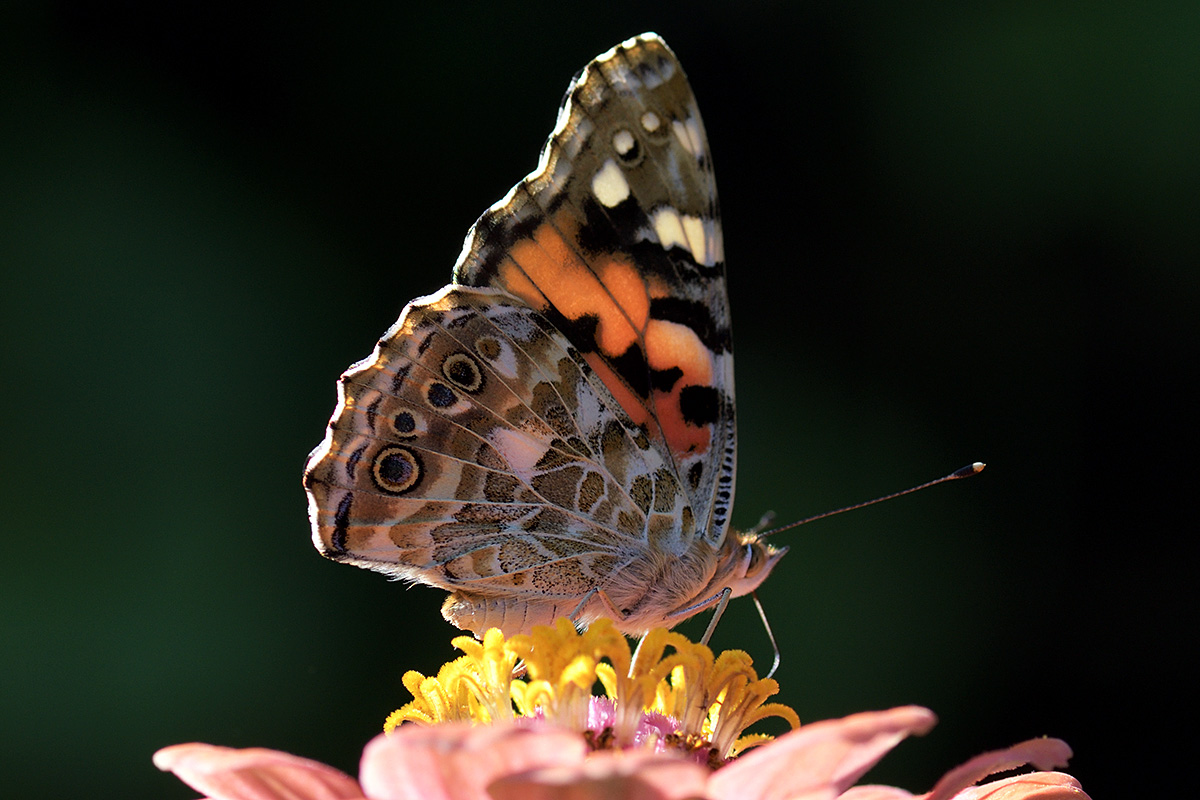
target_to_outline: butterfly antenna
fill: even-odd
[[[760,539],[821,519],[853,510],[859,509],[925,489],[941,483],[972,476],[982,471],[985,467],[984,462],[974,462],[947,475],[910,488],[870,500],[812,516],[765,532],[759,535]]]

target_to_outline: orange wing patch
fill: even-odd
[[[615,258],[597,265],[600,278],[579,258],[553,224],[541,223],[531,237],[514,243],[509,257],[500,267],[499,283],[543,313],[549,303],[569,320],[576,321],[588,315],[598,318],[597,343],[604,355],[615,358],[637,341],[639,330],[644,329],[649,313],[649,301],[644,283],[629,263]],[[575,225],[570,217],[561,214],[555,222],[564,227]]]
[[[665,370],[674,367],[682,370],[682,375],[668,392],[654,391],[655,410],[665,438],[673,452],[679,454],[703,454],[709,449],[712,434],[710,425],[698,426],[686,418],[681,395],[685,387],[695,386],[710,387],[714,385],[713,376],[714,368],[713,355],[692,329],[682,324],[659,320],[650,320],[645,336],[647,361],[652,369]]]
[[[650,318],[650,299],[669,296],[671,290],[661,278],[642,275],[623,253],[595,257],[589,265],[579,258],[577,251],[563,236],[574,237],[578,223],[569,215],[559,213],[553,222],[541,222],[529,237],[516,241],[498,268],[496,284],[545,314],[551,307],[572,323],[590,317],[596,320],[594,352],[585,348],[584,356],[632,420],[640,425],[652,424],[653,416],[671,453],[694,456],[708,452],[713,432],[709,423],[687,416],[682,399],[685,387],[714,387],[714,354],[688,325]],[[668,390],[652,389],[644,399],[622,379],[612,363],[626,354],[634,344],[642,348],[649,369],[659,371],[678,369],[681,373]]]

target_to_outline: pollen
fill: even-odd
[[[783,718],[792,728],[800,726],[796,713],[787,705],[765,702],[779,690],[776,681],[758,677],[746,652],[727,651],[715,656],[710,649],[666,628],[653,630],[642,640],[635,657],[626,638],[605,618],[579,633],[569,619],[558,619],[554,627],[538,626],[528,635],[516,635],[506,640],[498,629],[489,630],[480,641],[463,635],[452,642],[464,655],[444,665],[433,678],[410,670],[402,680],[415,699],[388,716],[383,729],[389,733],[403,723],[430,725],[452,722],[469,722],[480,725],[549,723],[582,733],[593,750],[647,747],[659,752],[675,751],[715,769],[749,748],[772,740],[766,733],[745,734],[745,729],[769,717]]]

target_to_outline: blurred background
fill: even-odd
[[[741,443],[735,525],[752,526],[768,508],[783,522],[903,488],[983,459],[984,475],[784,534],[792,549],[760,593],[783,650],[780,697],[807,721],[911,702],[930,706],[942,720],[929,736],[903,743],[869,778],[921,791],[972,754],[1043,734],[1065,738],[1077,752],[1070,769],[1096,798],[1142,795],[1196,755],[1165,721],[1194,715],[1197,620],[1193,449],[1200,244],[1200,7],[1193,3],[942,4],[778,3],[430,4],[188,3],[15,2],[0,13],[0,307],[4,471],[0,711],[7,797],[192,798],[196,793],[150,764],[155,749],[185,740],[285,749],[355,772],[361,747],[408,697],[399,679],[408,668],[430,673],[453,655],[437,592],[323,560],[311,547],[300,471],[334,407],[336,376],[370,349],[407,300],[445,284],[469,224],[534,166],[570,77],[594,55],[645,29],[661,32],[685,64],[705,118],[720,184],[736,339]],[[749,601],[734,602],[714,645],[747,649],[766,670],[772,652]]]

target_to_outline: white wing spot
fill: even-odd
[[[617,154],[623,156],[630,152],[634,148],[636,141],[631,133],[628,130],[622,129],[614,132],[612,141],[613,147]]]
[[[642,114],[640,121],[643,127],[648,133],[654,133],[661,126],[661,121],[658,115],[652,111],[647,111]]]
[[[671,206],[662,206],[654,210],[652,218],[655,233],[661,246],[665,249],[674,246],[687,246],[687,239],[678,212]]]
[[[519,373],[519,369],[516,356],[512,347],[506,342],[498,341],[500,353],[491,363],[492,367],[506,377],[512,379],[518,377]]]
[[[688,135],[684,122],[680,120],[672,120],[672,128],[676,138],[685,150],[695,155],[695,151],[693,150],[691,141]]]
[[[709,266],[715,265],[721,257],[719,239],[719,232],[715,220],[689,215],[682,215],[671,206],[662,206],[653,211],[652,220],[654,230],[660,244],[665,248],[677,246],[687,249],[698,264]]]
[[[682,219],[684,231],[688,241],[688,247],[697,263],[712,266],[709,255],[710,249],[707,245],[708,238],[706,234],[704,222],[698,216],[684,215]]]
[[[547,447],[519,431],[505,428],[496,428],[487,437],[512,470],[523,482],[530,483],[535,473],[535,467],[538,462],[547,452]]]
[[[635,40],[631,38],[613,47],[597,56],[593,61],[597,63],[603,63],[611,60],[619,49],[624,48],[628,48],[634,46]]]
[[[569,182],[574,175],[572,158],[568,157],[556,160],[552,174],[547,175],[543,174],[547,181],[547,186],[546,190],[550,196],[557,196],[564,192]]]
[[[592,182],[592,188],[593,192],[602,205],[611,208],[616,206],[629,197],[630,187],[621,170],[613,160],[609,158],[593,177]]]
[[[698,158],[703,154],[702,135],[694,117],[690,117],[686,120],[672,120],[672,127],[676,137],[685,150]]]
[[[652,71],[647,70],[642,75],[642,80],[647,89],[655,89],[663,84],[669,76]]]
[[[675,75],[675,63],[669,60],[661,61],[659,65],[660,69],[660,73],[663,81],[668,81]]]

